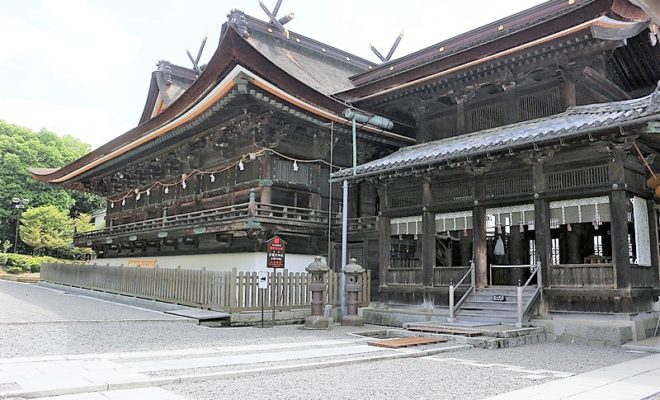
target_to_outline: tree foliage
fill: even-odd
[[[70,215],[76,216],[81,213],[90,213],[103,206],[103,200],[96,196],[72,191],[56,186],[47,185],[32,179],[28,172],[28,167],[58,168],[68,164],[89,152],[90,146],[69,135],[59,136],[44,129],[37,132],[0,120],[0,240],[5,239],[13,240],[16,220],[16,212],[11,201],[12,197],[26,198],[30,200],[29,207],[52,205]]]
[[[72,245],[73,236],[75,224],[66,212],[53,205],[32,208],[24,212],[21,217],[20,237],[23,242],[32,247],[35,253],[41,255],[47,250],[59,249],[68,247]]]

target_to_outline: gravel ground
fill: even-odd
[[[60,291],[47,290],[38,286],[0,281],[0,338],[0,357],[34,356],[171,349],[265,343],[281,343],[330,339],[348,339],[347,333],[363,330],[383,329],[372,326],[358,328],[337,326],[328,331],[313,331],[303,330],[298,326],[280,326],[265,329],[249,327],[233,328],[209,328],[196,325],[191,320],[76,296],[82,294],[109,301],[118,296],[122,303],[132,306],[147,307],[158,311],[181,308],[180,306],[59,286],[58,288],[77,295],[64,294]]]
[[[527,379],[525,373],[507,371],[502,368],[461,365],[455,362],[439,362],[433,358],[455,358],[475,360],[482,364],[495,362],[522,366],[532,370],[541,368],[578,373],[638,357],[642,354],[626,353],[620,350],[598,347],[585,347],[557,344],[541,344],[532,346],[498,350],[474,350],[438,355],[428,358],[403,359],[287,373],[206,382],[202,385],[195,383],[171,385],[166,388],[195,400],[218,399],[218,393],[222,393],[234,399],[249,399],[253,400],[285,398],[290,399],[324,399],[331,396],[333,400],[348,399],[478,399],[546,382],[554,378],[537,380]]]
[[[132,308],[71,294],[65,294],[37,286],[5,281],[0,281],[0,324],[11,322],[37,322],[103,320],[145,319],[176,320],[180,318],[165,314]],[[72,293],[68,288],[61,286],[62,290]]]
[[[496,363],[518,365],[528,369],[546,369],[574,373],[580,373],[648,355],[643,353],[632,353],[618,348],[580,345],[569,345],[557,343],[545,343],[540,345],[516,347],[498,350],[488,351],[473,349],[459,353],[438,355],[437,358],[458,358],[472,360],[482,363]]]
[[[72,295],[77,295],[91,297],[119,304],[127,305],[133,307],[138,307],[160,312],[191,308],[175,304],[161,302],[127,296],[92,290],[85,289],[62,285],[54,284],[46,282],[41,282],[36,286],[50,289],[54,289],[59,291],[63,291]]]

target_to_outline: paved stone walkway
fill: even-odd
[[[649,356],[598,369],[564,379],[558,380],[492,397],[486,400],[525,400],[529,399],[550,400],[568,399],[573,400],[599,400],[606,399],[629,400],[637,400],[644,399],[660,392],[660,353]]]
[[[181,399],[181,396],[159,397],[163,392],[155,389],[159,386],[194,380],[222,379],[259,373],[271,373],[396,358],[426,356],[443,351],[466,348],[446,344],[407,349],[385,349],[366,345],[366,338],[358,339],[310,341],[306,342],[251,345],[136,352],[14,358],[0,359],[0,399],[13,398],[49,398],[46,396],[71,395],[56,400],[147,399],[151,398]],[[125,389],[144,389],[141,393]]]

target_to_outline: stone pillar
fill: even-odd
[[[357,262],[356,258],[351,258],[348,264],[343,268],[343,272],[346,276],[346,297],[347,301],[346,312],[342,319],[341,324],[345,326],[361,326],[365,324],[363,318],[358,315],[358,294],[362,287],[362,277],[364,270]]]
[[[328,329],[329,325],[329,319],[323,316],[324,303],[323,299],[326,288],[326,282],[325,277],[330,268],[322,261],[321,256],[315,256],[314,261],[305,269],[311,275],[311,282],[309,286],[312,294],[311,305],[311,315],[305,319],[305,329]]]

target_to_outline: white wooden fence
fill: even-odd
[[[255,311],[261,309],[261,294],[258,288],[258,276],[256,272],[222,271],[133,267],[127,267],[69,264],[50,264],[42,264],[40,276],[41,280],[61,284],[90,289],[191,306],[231,312],[246,311]],[[276,308],[282,310],[308,307],[311,303],[311,293],[308,288],[310,277],[307,273],[289,272],[285,269],[275,274]],[[325,303],[336,306],[340,304],[341,294],[339,290],[341,274],[331,271],[326,275],[327,287]],[[362,278],[362,289],[358,297],[360,304],[365,307],[370,301],[370,272],[366,271]],[[266,309],[271,307],[271,293],[273,274],[270,273],[268,289],[264,290],[263,299]]]

